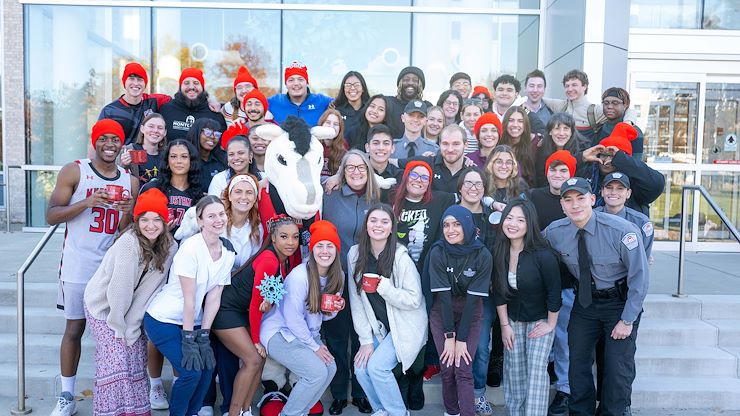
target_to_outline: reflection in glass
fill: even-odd
[[[155,39],[154,58],[157,65],[154,81],[156,90],[168,94],[173,94],[177,91],[180,72],[185,67],[197,67],[204,70],[207,91],[221,102],[226,102],[234,96],[233,81],[240,65],[245,65],[258,82],[261,91],[268,96],[274,94],[282,83],[279,59],[280,11],[258,10],[182,9],[155,9],[154,24]]]
[[[706,83],[705,118],[702,155],[702,163],[728,164],[740,164],[740,151],[738,151],[738,133],[740,133],[740,84]]]
[[[655,241],[679,241],[681,214],[681,194],[683,184],[694,184],[694,173],[683,171],[662,171],[661,173],[665,176],[666,182],[664,193],[655,201],[650,205],[650,218],[653,224],[655,232]],[[688,220],[689,227],[688,234],[690,237],[691,227],[691,217]],[[691,210],[692,204],[690,195],[689,209]]]
[[[29,208],[26,215],[28,219],[27,225],[31,227],[47,227],[46,216],[46,212],[48,205],[48,201],[55,186],[58,172],[56,171],[30,171],[26,173],[27,183],[30,184],[30,190],[28,202]]]
[[[632,0],[630,4],[630,26],[634,28],[665,28],[688,29],[696,29],[700,28],[701,11],[701,0]]]
[[[27,109],[27,130],[30,134],[28,147],[32,164],[60,165],[85,156],[89,141],[89,131],[104,106],[122,94],[121,73],[126,62],[137,61],[150,68],[150,9],[91,7],[44,6],[25,6],[26,31],[26,60],[25,69]]]
[[[736,0],[704,0],[703,29],[723,29],[736,30],[740,29],[740,3]]]
[[[502,74],[511,74],[520,79],[524,79],[526,73],[537,67],[539,18],[535,16],[510,16],[454,14],[434,14],[414,13],[413,64],[425,70],[426,79],[425,98],[434,100],[444,91],[448,89],[450,76],[459,71],[467,72],[471,77],[473,85],[487,85],[490,89],[494,79]],[[457,32],[451,29],[458,27]],[[458,32],[459,36],[452,35]]]
[[[636,88],[631,93],[632,106],[638,114],[638,120],[637,124],[643,128],[645,139],[645,156],[648,162],[672,163],[694,163],[696,158],[695,151],[697,131],[698,96],[699,85],[695,83],[661,82],[636,82]]]
[[[736,172],[719,172],[709,173],[705,172],[702,176],[701,183],[724,212],[729,219],[736,228],[740,226],[740,173]],[[700,203],[699,226],[699,241],[735,241],[719,217],[703,198]]]
[[[291,36],[283,36],[283,67],[288,66],[294,59],[304,63],[308,69],[310,87],[313,91],[335,96],[343,75],[350,70],[358,71],[364,76],[371,94],[381,93],[396,96],[396,78],[401,69],[410,64],[410,33],[409,29],[410,13],[325,12],[321,11],[284,11],[283,31]]]

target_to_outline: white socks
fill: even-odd
[[[152,388],[152,389],[163,384],[162,381],[161,377],[154,378],[150,377],[150,388]]]
[[[66,392],[64,391],[71,393],[74,397],[75,391],[74,389],[76,380],[76,375],[70,377],[60,376],[61,380],[61,392]]]

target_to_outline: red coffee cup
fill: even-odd
[[[373,273],[365,273],[362,278],[362,289],[367,293],[376,293],[380,280],[380,275]]]
[[[339,310],[336,306],[336,303],[342,301],[342,297],[338,295],[332,294],[323,294],[321,301],[321,310],[324,312],[335,312]]]
[[[122,201],[123,199],[124,190],[123,186],[117,185],[107,185],[106,190],[108,194],[108,198],[113,201]]]
[[[129,152],[131,156],[132,163],[141,165],[146,163],[148,158],[147,152],[144,150],[131,150]]]

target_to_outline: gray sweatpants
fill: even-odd
[[[293,387],[288,400],[281,414],[287,416],[307,415],[310,409],[321,397],[335,375],[337,368],[335,363],[325,364],[313,351],[297,339],[290,342],[286,341],[282,334],[278,332],[268,342],[267,349],[270,357],[281,364],[300,377],[298,381]],[[316,337],[316,342],[321,344],[320,338]]]

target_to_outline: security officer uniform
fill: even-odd
[[[569,379],[571,392],[570,415],[591,416],[595,414],[596,398],[592,371],[595,344],[602,335],[606,338],[604,389],[600,405],[603,416],[622,415],[628,405],[635,374],[635,343],[640,315],[648,286],[648,273],[647,258],[638,228],[633,224],[619,217],[594,210],[581,230],[568,217],[555,221],[544,231],[548,240],[579,284],[568,329],[570,356],[575,358],[570,362]],[[587,180],[577,177],[566,180],[561,189],[561,198],[571,191],[590,195],[591,189]],[[633,327],[630,336],[615,341],[610,335],[619,321]]]
[[[620,217],[634,224],[640,229],[646,254],[649,258],[651,254],[652,247],[654,236],[654,231],[653,226],[648,216],[630,207],[624,206],[618,213],[612,214]],[[603,188],[613,181],[617,181],[630,190],[630,181],[628,176],[620,172],[613,172],[606,176],[602,184]],[[605,206],[595,207],[593,211],[597,211],[609,213]]]

